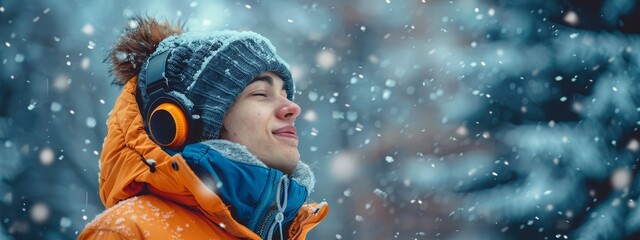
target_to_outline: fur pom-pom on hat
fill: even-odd
[[[149,16],[135,16],[130,19],[123,33],[118,40],[109,51],[106,61],[110,61],[111,65],[110,73],[115,78],[112,83],[119,85],[123,85],[133,77],[138,75],[144,62],[153,53],[154,53],[160,42],[172,35],[179,35],[184,31],[181,25],[172,25],[167,21],[161,22]]]

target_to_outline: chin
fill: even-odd
[[[285,162],[295,162],[297,165],[297,163],[300,159],[300,154],[298,148],[293,146],[289,146],[281,149],[282,153],[279,159],[283,160]]]
[[[293,173],[293,172],[297,166],[297,165],[300,161],[299,154],[298,155],[296,151],[296,154],[287,155],[273,156],[267,160],[268,159],[261,159],[261,161],[271,168],[277,169],[287,174]]]
[[[281,169],[280,170],[287,174],[290,174],[294,172],[300,160],[298,159],[300,158],[294,158],[296,159],[292,159],[288,160],[283,164]]]

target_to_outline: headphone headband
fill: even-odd
[[[146,91],[149,97],[153,93],[161,89],[168,88],[168,83],[165,77],[166,63],[170,55],[170,50],[165,51],[149,58],[148,63],[146,69],[145,83],[146,87]]]

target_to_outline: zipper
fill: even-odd
[[[275,202],[271,206],[263,219],[263,221],[257,233],[264,239],[272,240],[274,233],[275,226],[279,226],[279,235],[282,240],[284,234],[282,225],[284,220],[284,213],[286,209],[288,197],[289,182],[288,175],[281,175],[276,184],[275,198]],[[280,198],[283,192],[284,197]],[[267,232],[267,226],[269,230]]]
[[[266,236],[267,234],[267,226],[269,226],[275,224],[275,217],[273,217],[275,212],[277,212],[277,208],[273,204],[269,209],[262,223],[259,228],[258,228],[256,233],[262,238],[264,239],[266,238],[271,239],[272,236]],[[268,224],[269,222],[273,222],[272,224]]]
[[[249,229],[250,229],[262,237],[262,234],[260,234],[260,230],[264,227],[262,225],[266,224],[265,221],[269,219],[265,217],[271,218],[272,212],[274,211],[275,205],[273,202],[275,201],[275,197],[273,193],[274,191],[274,183],[277,176],[276,172],[270,169],[267,179],[267,183],[269,183],[264,190],[265,192],[259,204],[256,209],[256,213],[257,217],[251,220],[251,221],[248,225]],[[260,220],[264,219],[261,224]]]

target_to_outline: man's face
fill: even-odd
[[[269,167],[281,170],[285,173],[292,173],[301,158],[298,149],[298,139],[295,127],[293,125],[296,118],[302,111],[298,105],[287,99],[287,94],[284,88],[284,82],[277,74],[266,72],[256,78],[246,87],[226,113],[223,122],[223,129],[220,134],[220,138],[244,145],[248,150]]]

